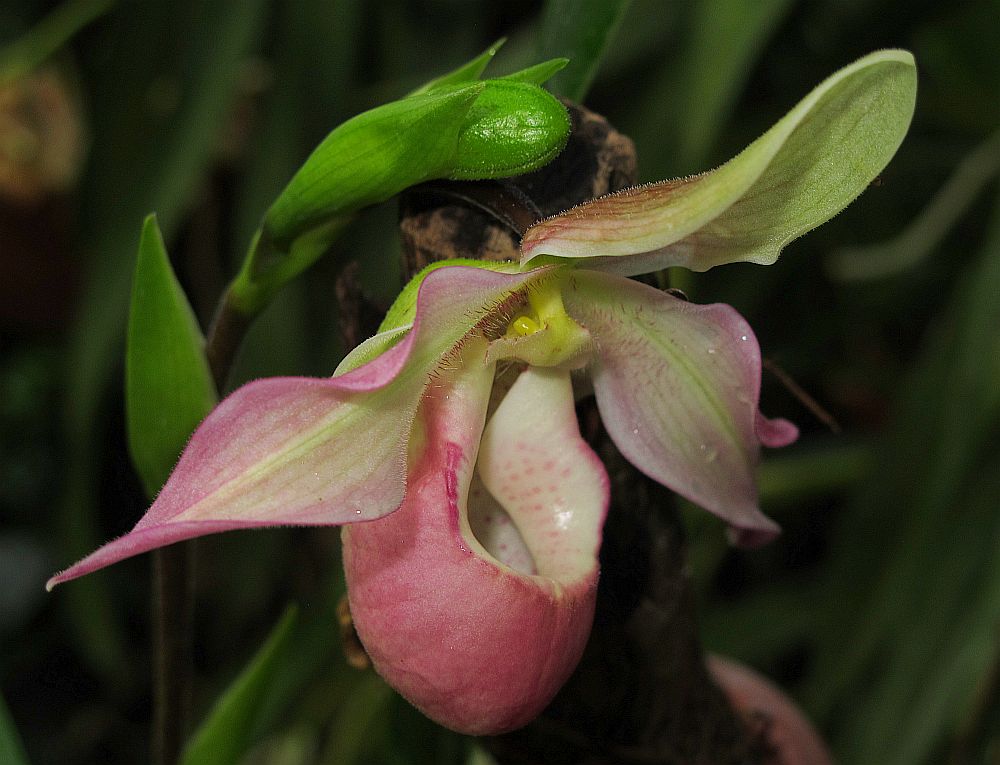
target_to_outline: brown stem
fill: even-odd
[[[195,548],[192,540],[156,550],[153,556],[153,580],[154,598],[153,621],[154,639],[153,762],[159,765],[174,765],[179,759],[186,737],[190,703],[190,680],[192,672],[191,638],[193,621]]]
[[[233,305],[229,291],[227,289],[214,317],[206,338],[205,353],[217,389],[222,393],[236,354],[244,337],[252,322],[253,318],[238,310]]]

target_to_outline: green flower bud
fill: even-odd
[[[536,73],[534,68],[507,78],[460,84],[436,84],[431,90],[386,104],[354,117],[335,129],[313,152],[269,210],[265,219],[265,236],[278,250],[286,251],[297,238],[316,227],[387,199],[409,186],[435,178],[480,179],[511,176],[537,169],[550,161],[563,149],[569,134],[567,110],[553,96],[529,80],[533,75],[551,72],[553,62],[548,62]]]
[[[502,79],[488,81],[468,112],[458,138],[457,152],[449,178],[465,180],[504,177],[529,172],[547,164],[565,147],[571,125],[565,107],[548,92],[530,83]]]
[[[402,99],[376,108],[352,118],[338,127],[316,148],[271,207],[265,217],[265,232],[279,249],[287,249],[295,239],[331,218],[352,213],[365,206],[383,201],[409,186],[436,177],[448,176],[454,163],[455,147],[467,113],[485,85],[476,83]]]
[[[483,81],[477,80],[498,49],[500,41],[472,61],[432,81],[406,97],[354,117],[333,130],[313,152],[267,212],[238,275],[230,288],[229,304],[249,316],[264,307],[278,289],[318,259],[358,209],[384,201],[408,187],[434,178],[481,179],[511,176],[535,170],[553,159],[564,148],[570,129],[566,108],[539,85],[567,64],[566,59],[546,61],[502,78]]]

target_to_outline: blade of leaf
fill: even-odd
[[[550,81],[550,89],[555,93],[578,103],[583,101],[595,76],[603,54],[629,4],[629,0],[547,0],[538,50],[540,56],[560,55],[570,59],[570,64]]]
[[[688,44],[678,72],[679,86],[673,95],[676,99],[670,113],[676,116],[678,136],[676,156],[691,164],[686,170],[694,171],[705,166],[711,148],[735,100],[750,74],[753,64],[762,52],[771,36],[791,6],[793,0],[759,0],[749,3],[744,0],[701,0],[693,5],[690,34],[685,38]]]
[[[840,746],[857,754],[861,761],[887,761],[892,744],[913,727],[900,721],[904,708],[935,729],[897,748],[908,757],[897,761],[923,761],[945,737],[956,734],[955,704],[969,705],[974,691],[967,680],[983,674],[994,659],[988,652],[978,652],[979,671],[970,670],[966,653],[950,647],[978,639],[969,621],[995,624],[996,485],[982,487],[983,479],[991,480],[998,456],[994,437],[1000,416],[1000,389],[995,385],[1000,366],[995,328],[1000,318],[995,296],[1000,282],[1000,210],[997,206],[984,255],[957,286],[948,311],[932,324],[935,330],[896,410],[891,436],[882,450],[874,477],[849,509],[837,538],[845,541],[832,555],[824,600],[834,603],[821,626],[816,665],[811,682],[812,706],[824,715],[844,709],[849,719],[841,728]],[[944,709],[922,690],[933,683],[954,700]],[[942,681],[938,660],[953,660],[957,673]],[[874,706],[856,703],[868,688],[876,691]],[[865,599],[837,597],[844,592],[866,593]]]
[[[7,708],[4,699],[0,696],[0,761],[6,765],[28,765],[29,761],[25,752],[19,735]]]
[[[326,756],[321,760],[326,765],[358,765],[364,762],[362,756],[371,744],[373,723],[386,717],[386,707],[393,697],[393,690],[377,675],[368,674],[351,691],[351,703],[343,705],[333,724],[327,748]]]
[[[268,697],[268,692],[277,671],[289,657],[296,643],[294,639],[298,622],[298,609],[290,605],[259,651],[219,700],[188,744],[181,761],[183,765],[213,765],[239,762],[241,757],[251,745],[257,732],[257,718]]]
[[[0,87],[28,74],[61,48],[82,28],[111,9],[116,0],[65,0],[22,36],[0,50]]]
[[[204,352],[204,340],[196,319],[183,291],[173,272],[155,215],[146,217],[141,237],[133,285],[126,352],[126,409],[129,446],[133,462],[150,498],[154,497],[164,483],[192,432],[217,401],[214,383]]]

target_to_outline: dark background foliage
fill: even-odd
[[[683,287],[696,302],[728,301],[750,319],[768,359],[820,403],[840,425],[834,431],[782,385],[779,373],[765,376],[764,410],[799,422],[804,436],[796,446],[767,455],[761,469],[762,507],[786,527],[782,539],[758,552],[731,551],[714,519],[686,507],[705,645],[753,664],[782,683],[814,718],[843,763],[991,763],[1000,757],[1000,218],[996,179],[1000,165],[1000,6],[993,0],[940,3],[921,0],[632,0],[617,21],[609,3],[464,0],[174,0],[46,2],[7,0],[0,9],[0,44],[35,30],[34,46],[57,48],[36,73],[10,84],[18,59],[9,47],[0,52],[0,289],[0,682],[10,717],[0,714],[0,760],[16,762],[21,744],[33,763],[128,763],[146,760],[149,731],[149,562],[145,555],[45,595],[46,576],[132,526],[146,504],[125,452],[122,407],[122,348],[129,283],[142,216],[157,211],[179,276],[204,323],[263,211],[312,148],[335,124],[468,59],[501,35],[510,38],[496,66],[501,73],[552,55],[573,54],[577,63],[555,86],[584,98],[636,141],[643,180],[656,180],[711,168],[750,142],[826,75],[877,47],[907,47],[917,56],[921,85],[913,128],[895,160],[859,201],[828,225],[790,246],[775,267],[734,266],[686,278]],[[194,727],[242,671],[242,679],[203,736],[229,753],[219,761],[248,763],[465,762],[469,743],[426,722],[373,676],[344,664],[332,609],[341,590],[336,530],[276,530],[225,535],[199,541]],[[363,215],[325,260],[285,291],[252,330],[229,384],[274,373],[330,374],[340,355],[334,282],[343,265],[357,259],[369,298],[386,306],[400,286],[395,211],[388,205]],[[56,7],[62,7],[65,44],[47,44],[36,25]],[[257,653],[291,600],[301,606]],[[69,171],[38,170],[47,151]],[[35,94],[26,108],[9,93],[20,86]],[[26,134],[7,118],[28,111]],[[609,23],[610,44],[597,55]]]

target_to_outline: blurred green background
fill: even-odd
[[[756,328],[765,356],[829,411],[839,428],[822,422],[772,374],[765,374],[763,411],[795,420],[804,432],[798,445],[767,455],[761,470],[762,508],[785,526],[785,535],[762,551],[732,551],[709,515],[685,508],[706,647],[750,662],[783,684],[817,723],[842,763],[1000,763],[1000,123],[1000,1],[942,3],[925,0],[636,0],[629,2],[441,0],[125,0],[4,1],[0,9],[0,680],[0,762],[133,763],[147,760],[150,715],[149,558],[144,555],[45,595],[45,578],[135,523],[146,503],[125,451],[122,399],[123,338],[130,280],[142,217],[156,210],[179,276],[204,323],[266,208],[315,144],[337,123],[466,61],[502,35],[510,39],[494,67],[497,74],[561,54],[575,60],[554,89],[578,95],[636,140],[643,181],[713,168],[751,141],[824,77],[872,49],[905,46],[918,58],[920,88],[914,126],[894,161],[859,201],[826,226],[791,245],[773,268],[739,265],[689,277],[684,287],[696,302],[731,302]],[[343,662],[333,609],[341,591],[336,529],[233,533],[199,541],[193,722],[199,737],[187,752],[187,762],[308,763],[457,763],[481,756],[467,741],[422,719],[369,672],[354,671]],[[271,374],[330,374],[340,356],[334,283],[344,264],[358,260],[370,299],[385,306],[400,286],[395,210],[388,205],[363,215],[325,260],[285,291],[254,327],[230,383]]]

